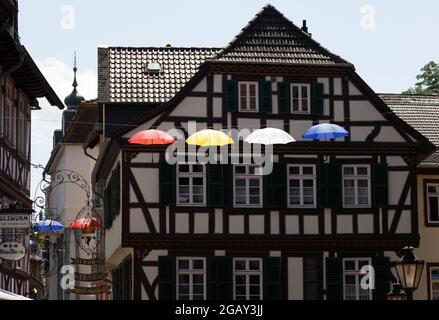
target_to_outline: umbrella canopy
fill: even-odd
[[[78,229],[98,228],[99,228],[103,227],[101,225],[96,218],[92,217],[85,217],[87,218],[83,218],[73,221],[74,222],[70,223],[69,228]]]
[[[205,146],[222,146],[234,143],[233,139],[226,134],[218,130],[206,129],[195,133],[189,137],[185,142],[190,145]]]
[[[42,220],[38,221],[37,226],[33,227],[34,231],[43,232],[48,232],[59,231],[63,229],[64,227],[61,223],[55,220],[51,220],[50,219],[46,220]]]
[[[303,138],[306,139],[335,139],[337,138],[349,136],[349,132],[347,131],[343,128],[337,125],[328,123],[326,123],[322,124],[316,125],[310,128],[303,134]]]
[[[170,144],[175,142],[175,139],[165,132],[160,130],[150,129],[149,130],[145,130],[137,133],[132,136],[128,141],[130,144],[153,145]]]
[[[248,143],[252,143],[268,145],[279,144],[286,144],[296,140],[288,133],[282,130],[275,128],[266,128],[253,131],[244,141]]]

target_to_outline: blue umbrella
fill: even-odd
[[[51,219],[47,220],[42,220],[38,221],[37,225],[36,225],[33,227],[34,231],[43,232],[48,232],[59,231],[63,229],[64,227],[60,222],[53,220],[49,220]]]
[[[306,139],[320,140],[321,139],[335,139],[337,138],[349,136],[349,132],[347,131],[343,128],[337,125],[328,123],[324,123],[322,124],[316,125],[310,128],[303,134],[303,138]]]

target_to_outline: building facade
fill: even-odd
[[[439,253],[436,249],[438,241],[439,211],[438,203],[439,195],[439,153],[436,151],[419,164],[417,171],[417,181],[418,195],[417,199],[418,207],[418,214],[420,241],[419,247],[416,251],[416,256],[420,259],[426,262],[419,288],[414,294],[414,298],[420,300],[439,300]],[[430,140],[434,145],[439,146],[439,132],[437,126],[437,122],[439,111],[439,96],[429,95],[408,95],[384,94],[381,97],[396,114]]]
[[[50,269],[55,271],[47,275],[47,281],[48,299],[53,300],[96,300],[96,294],[78,294],[62,289],[60,283],[63,275],[59,271],[62,265],[74,265],[76,274],[92,274],[95,269],[94,266],[75,264],[71,261],[96,258],[96,254],[91,254],[81,249],[79,230],[68,228],[71,223],[78,219],[78,214],[90,206],[91,196],[91,175],[99,150],[98,146],[90,150],[85,150],[83,145],[96,123],[98,113],[96,100],[85,100],[77,90],[78,84],[76,78],[77,67],[75,62],[74,72],[73,91],[65,99],[67,110],[63,111],[62,129],[54,131],[54,145],[52,153],[44,172],[50,178],[52,191],[47,196],[48,207],[46,211],[49,219],[55,219],[61,222],[65,227],[59,237],[59,245],[52,248],[55,252],[61,250],[62,254],[58,255],[51,253],[51,263],[55,266]],[[88,287],[90,283],[80,281],[78,276],[75,287]],[[64,183],[58,183],[62,178]]]
[[[229,299],[354,300],[385,299],[393,280],[389,265],[403,246],[419,244],[417,165],[436,148],[431,142],[395,115],[381,99],[357,74],[353,65],[324,48],[311,37],[305,24],[300,29],[273,7],[267,4],[226,48],[99,48],[98,103],[102,123],[100,153],[93,172],[92,181],[96,188],[104,189],[105,254],[107,268],[112,279],[112,299]],[[132,145],[127,142],[134,133],[152,128],[171,132],[177,139],[177,146],[189,136],[196,121],[196,132],[204,128],[231,130],[236,128],[245,137],[252,130],[269,127],[278,128],[290,133],[298,141],[275,147],[271,174],[261,175],[258,160],[268,154],[268,149],[262,149],[260,156],[248,157],[248,146],[236,137],[234,147],[221,148],[221,163],[204,163],[193,157],[193,153],[207,151],[185,147],[182,160],[172,165],[166,158],[166,147]],[[328,122],[341,125],[351,133],[349,137],[335,141],[309,141],[302,138],[304,131],[313,125]],[[366,264],[375,267],[376,282],[374,291],[360,288],[361,270]],[[170,153],[179,156],[180,148]]]
[[[46,97],[50,104],[62,109],[64,106],[39,70],[24,46],[20,43],[18,31],[18,0],[8,0],[0,2],[0,156],[0,205],[1,209],[8,209],[12,203],[18,203],[20,207],[31,208],[32,204],[30,197],[30,170],[31,134],[31,111],[40,109],[37,98]],[[22,295],[28,295],[39,287],[39,280],[34,278],[31,270],[37,269],[31,264],[36,263],[28,253],[23,259],[16,261],[0,259],[0,288],[9,291]],[[23,232],[20,230],[0,230],[0,242],[9,242]],[[30,244],[25,243],[27,250]]]

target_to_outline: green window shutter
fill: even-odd
[[[327,300],[343,300],[343,289],[342,259],[340,258],[330,257],[326,259],[326,296]]]
[[[287,178],[286,165],[285,163],[273,163],[273,168],[272,172],[268,175],[264,176],[264,202],[266,207],[273,208],[285,208],[287,204],[287,186],[286,182]]]
[[[312,114],[319,115],[323,115],[324,111],[324,88],[322,83],[315,83],[312,87]]]
[[[222,196],[223,203],[223,207],[229,208],[233,207],[233,168],[234,168],[232,164],[223,164],[222,167],[223,190],[223,198]]]
[[[282,295],[281,290],[281,261],[279,257],[269,257],[265,258],[264,257],[263,275],[264,293],[264,297],[263,295],[264,300],[280,300]]]
[[[387,257],[374,257],[372,264],[374,268],[375,272],[375,290],[373,290],[374,300],[386,300],[388,294],[390,290],[390,285],[391,281],[390,276],[390,259]]]
[[[286,82],[281,82],[279,83],[278,84],[278,93],[277,91],[278,97],[278,113],[281,114],[286,114],[290,113],[290,107],[289,90],[289,84]]]
[[[209,300],[233,300],[233,261],[231,257],[218,256],[208,257],[208,282],[207,286],[208,290],[207,295]]]
[[[388,207],[388,166],[385,164],[374,164],[372,167],[372,177],[373,181],[372,194],[372,201],[374,207]]]
[[[319,259],[316,257],[309,256],[303,258],[303,265],[304,289],[303,295],[304,293],[304,300],[321,300],[320,284]]]
[[[111,210],[110,205],[110,189],[107,187],[104,192],[104,228],[107,229],[111,227],[112,223],[112,221],[110,211]]]
[[[176,200],[176,165],[170,165],[165,161],[161,161],[159,165],[159,199],[161,205],[169,205],[171,206],[175,204]]]
[[[319,184],[320,207],[325,208],[336,208],[342,206],[342,177],[341,166],[336,164],[325,164],[320,165]]]
[[[207,172],[207,201],[209,207],[222,207],[223,205],[223,165],[219,164],[208,164],[206,168]]]
[[[261,81],[259,82],[259,86],[260,96],[259,94],[260,100],[259,98],[260,106],[260,110],[266,113],[272,113],[272,85],[271,81]]]
[[[159,284],[159,300],[176,300],[176,285],[175,287],[176,279],[176,261],[175,257],[165,256],[159,256],[159,272],[158,276]]]
[[[238,110],[238,85],[237,81],[233,80],[227,80],[226,83],[226,98],[227,110],[230,112],[237,112]]]

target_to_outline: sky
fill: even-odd
[[[219,1],[203,0],[162,0],[158,1],[142,0],[69,0],[19,0],[19,31],[22,41],[49,82],[62,100],[71,92],[73,55],[77,51],[78,61],[78,91],[88,99],[97,98],[97,46],[164,46],[168,44],[175,46],[202,46],[221,47],[229,43],[267,2],[267,0],[223,0]],[[402,92],[415,84],[420,68],[431,60],[439,61],[439,42],[437,38],[439,1],[423,0],[270,0],[272,4],[299,27],[305,18],[314,39],[333,52],[354,64],[359,75],[377,92]],[[61,113],[42,99],[40,103],[44,110],[32,112],[32,163],[45,165],[51,153],[53,130],[61,127]],[[41,178],[42,169],[33,169],[31,195]]]

